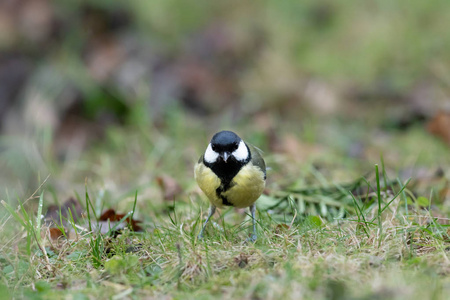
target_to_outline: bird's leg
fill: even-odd
[[[256,206],[254,202],[250,207],[250,211],[252,219],[253,225],[253,233],[251,237],[250,236],[250,241],[255,242],[257,238],[256,227],[256,221],[255,216]]]
[[[203,225],[203,226],[198,236],[198,239],[202,239],[203,237],[203,233],[208,222],[211,217],[215,212],[216,211],[216,207],[214,205],[210,205],[209,209],[209,213],[207,218]]]

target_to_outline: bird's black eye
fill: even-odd
[[[211,145],[213,151],[216,151],[216,146],[215,145]]]

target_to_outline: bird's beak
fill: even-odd
[[[225,163],[226,163],[229,157],[230,157],[230,153],[228,152],[223,152],[219,154],[221,158],[222,158]]]

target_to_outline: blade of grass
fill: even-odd
[[[382,246],[381,245],[383,226],[382,228],[381,212],[382,214],[381,205],[381,200],[382,202],[381,195],[380,180],[379,175],[378,164],[375,164],[376,179],[377,187],[378,208],[377,217],[378,220],[379,232],[378,247]]]
[[[131,230],[132,228],[131,224],[132,224],[131,220],[133,220],[135,211],[136,210],[137,198],[138,191],[136,190],[135,194],[135,198],[133,206],[133,210],[131,212],[130,221],[129,226]]]
[[[349,191],[350,194],[353,200],[355,205],[357,208],[358,209],[354,211],[357,212],[359,211],[360,214],[364,224],[363,229],[365,233],[368,238],[370,237],[366,229],[367,225],[368,226],[363,212],[361,208],[358,204],[356,199],[351,191]],[[358,221],[361,221],[359,220],[359,216],[357,213],[358,217]]]
[[[34,238],[35,242],[42,253],[46,262],[46,266],[49,271],[52,270],[45,247],[42,246],[42,241],[40,233],[41,231],[41,220],[40,216],[42,215],[43,197],[43,191],[40,197],[38,210],[38,214],[36,217],[36,224],[33,225],[33,223],[20,200],[19,201],[19,207],[23,215],[23,220],[14,210],[11,206],[2,200],[1,202],[14,218],[20,222],[27,232],[27,251],[29,256],[31,257],[31,239]]]
[[[90,214],[90,210],[89,205],[90,201],[87,189],[87,185],[85,182],[85,197],[86,205],[87,215],[88,219],[89,231],[92,232],[91,218]]]
[[[405,185],[402,186],[401,183],[402,182],[399,182],[402,187],[400,190],[400,191],[396,193],[392,199],[380,210],[380,215],[386,209],[389,207],[389,206],[398,196],[406,191],[405,189],[408,183],[410,182],[411,178],[409,178],[405,184]],[[378,213],[377,215],[369,222],[373,222],[377,217],[378,219]]]
[[[68,221],[71,225],[74,230],[76,238],[78,239],[78,232],[77,227],[75,223],[75,221],[73,217],[72,211],[69,207],[68,210]],[[90,232],[92,231],[90,228]]]
[[[13,217],[17,221],[24,227],[26,228],[28,226],[25,223],[25,222],[13,208],[7,203],[3,200],[0,201],[5,208]]]
[[[103,240],[101,235],[97,236],[98,237],[91,236],[91,238],[89,242],[90,248],[91,246],[92,259],[92,263],[95,268],[97,268],[101,267],[102,263],[103,245]]]
[[[107,233],[108,236],[110,236],[112,232],[114,232],[117,227],[129,217],[131,216],[133,212],[132,211],[128,212],[124,217],[123,216],[119,222],[117,222],[112,228],[111,227]]]
[[[385,205],[381,211],[381,213],[386,209],[387,209],[392,202],[401,194],[402,194],[409,182],[410,182],[411,178],[409,178],[405,184],[406,185],[403,185],[399,192],[397,192],[393,198]]]
[[[43,215],[42,216],[43,201],[43,197],[44,191],[42,191],[40,197],[39,196],[38,210],[36,218],[36,223],[35,227],[36,231],[36,234],[40,242],[41,238],[41,222]]]

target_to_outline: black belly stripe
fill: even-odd
[[[222,193],[226,191],[234,185],[231,184],[227,184],[225,187],[222,183],[216,190],[216,194],[221,200],[222,198],[222,204],[226,206],[235,206],[230,202],[228,200]]]
[[[226,206],[234,206],[233,204],[229,202],[227,198],[221,195],[222,196],[218,196],[222,199],[222,204]]]

